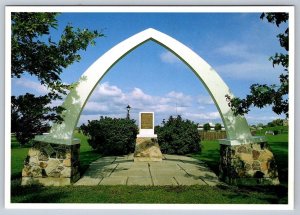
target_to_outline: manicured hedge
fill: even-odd
[[[138,132],[138,129],[136,125],[134,120],[129,119],[121,118],[99,117],[101,119],[97,120],[88,121],[87,125],[83,124],[80,128],[84,134],[88,136],[88,142],[91,147],[95,150],[104,155],[122,155],[130,153],[134,151],[135,145],[136,136]]]
[[[200,142],[200,137],[197,128],[196,124],[189,120],[183,120],[181,116],[174,117],[170,116],[167,122],[163,121],[162,126],[155,126],[155,132],[158,136],[158,141],[161,148],[162,153],[183,155],[184,154],[193,153],[201,151]]]

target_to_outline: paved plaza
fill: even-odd
[[[172,155],[163,155],[164,159],[160,162],[134,162],[132,154],[124,156],[113,156],[101,158],[91,163],[89,168],[81,178],[73,185],[84,185],[88,186],[99,185],[148,185],[152,186],[175,185],[205,185],[214,186],[220,183],[217,176],[202,162],[192,158],[184,156]]]

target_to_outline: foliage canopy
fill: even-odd
[[[80,126],[80,130],[82,130],[84,134],[88,136],[88,142],[93,149],[104,155],[122,155],[130,153],[134,151],[135,145],[136,136],[138,132],[138,129],[136,125],[134,120],[121,118],[117,118],[103,117],[101,116],[99,120],[95,120],[89,121],[87,125],[84,124]]]
[[[206,131],[212,130],[211,129],[211,127],[209,123],[205,123],[203,126],[203,130]]]
[[[288,99],[289,77],[288,73],[289,61],[289,27],[286,27],[283,33],[277,35],[280,45],[284,49],[283,53],[276,53],[268,59],[273,63],[273,67],[276,65],[280,65],[284,68],[284,72],[279,77],[280,85],[276,85],[274,84],[270,85],[264,84],[254,84],[250,86],[250,94],[246,95],[246,98],[232,98],[228,95],[226,95],[229,105],[233,111],[235,115],[243,115],[249,112],[251,105],[256,106],[254,107],[262,108],[268,105],[272,105],[272,110],[277,114],[285,114],[288,118]],[[278,27],[284,23],[287,23],[289,19],[289,13],[262,13],[260,18],[262,19],[266,18],[268,22],[275,24]]]
[[[176,118],[170,116],[167,122],[163,121],[162,126],[155,126],[155,132],[158,136],[158,142],[160,146],[162,153],[173,154],[177,154],[181,155],[191,153],[198,152],[201,150],[200,145],[200,137],[197,128],[196,124],[189,120],[183,120],[179,114]]]
[[[21,95],[17,97],[12,96],[12,132],[16,132],[18,141],[23,144],[31,140],[35,134],[39,134],[48,129],[50,121],[60,122],[62,119],[59,115],[64,108],[51,105],[51,102],[56,99],[61,99],[63,95],[67,93],[70,86],[62,82],[60,76],[64,69],[75,62],[78,62],[81,58],[79,52],[86,49],[90,44],[94,46],[96,38],[103,36],[103,34],[96,31],[90,31],[87,29],[75,29],[70,23],[65,27],[60,37],[57,41],[53,41],[51,32],[57,30],[58,22],[57,18],[58,13],[15,12],[11,14],[11,78],[21,78],[22,75],[27,74],[37,77],[41,84],[47,87],[49,92],[45,95],[39,96],[35,96],[32,94]]]

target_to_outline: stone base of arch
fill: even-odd
[[[237,145],[232,145],[220,144],[220,162],[219,171],[220,169],[219,178],[224,182],[235,185],[278,185],[279,183],[277,167],[273,154],[267,142],[261,142],[257,143],[253,143]]]
[[[24,162],[24,166],[22,172],[22,185],[40,184],[46,186],[61,186],[73,184],[75,182],[80,178],[79,165],[80,142],[70,145],[49,143],[45,142],[35,142],[31,148],[29,149],[28,154]]]

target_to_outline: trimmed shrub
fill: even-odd
[[[104,155],[122,155],[130,153],[134,151],[135,145],[136,136],[138,132],[138,129],[136,125],[134,120],[121,118],[116,118],[104,117],[100,116],[100,120],[96,120],[88,121],[87,125],[83,124],[80,128],[84,134],[88,136],[88,142],[91,147],[95,150]]]
[[[215,131],[221,131],[222,127],[223,126],[219,123],[216,123],[215,126]]]
[[[209,123],[207,123],[203,125],[203,129],[204,131],[208,131],[211,130],[211,127]]]
[[[184,154],[193,153],[201,151],[200,142],[200,136],[198,132],[196,124],[189,120],[183,120],[180,115],[175,118],[174,119],[171,115],[166,123],[163,120],[162,126],[155,126],[155,132],[158,136],[158,142],[160,146],[162,153],[183,155]]]

